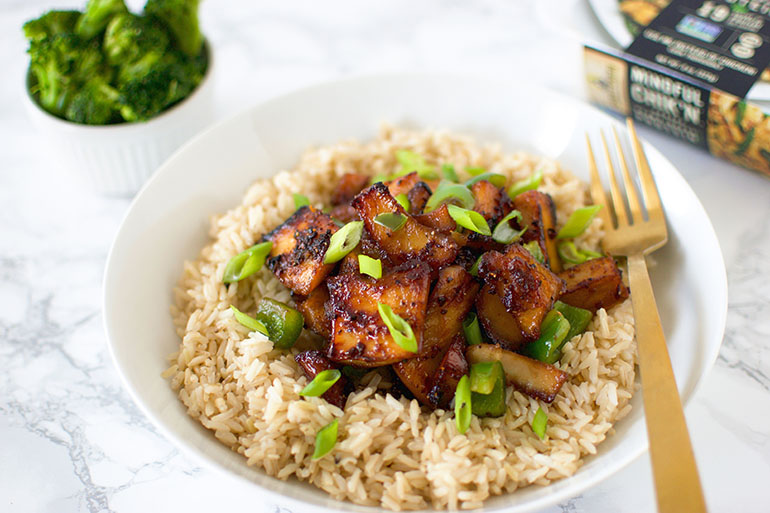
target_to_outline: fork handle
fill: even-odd
[[[628,257],[628,271],[635,322],[643,398],[653,474],[659,513],[691,513],[706,512],[706,507],[679,394],[677,388],[644,256],[638,254]]]

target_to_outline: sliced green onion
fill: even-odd
[[[395,197],[396,201],[403,207],[406,212],[409,212],[410,208],[411,207],[410,202],[406,193],[401,193]]]
[[[560,349],[563,344],[570,329],[570,324],[561,312],[554,309],[548,312],[542,322],[540,329],[540,335],[538,339],[525,345],[522,350],[522,353],[534,359],[541,361],[545,363],[552,364],[559,360],[561,353]]]
[[[266,241],[255,245],[231,258],[225,268],[223,275],[223,282],[227,284],[239,281],[255,273],[260,270],[272,248],[272,242]]]
[[[471,400],[471,393],[468,375],[463,375],[459,381],[456,388],[454,400],[455,418],[457,428],[460,434],[464,434],[470,426],[472,413]]]
[[[478,417],[498,417],[504,415],[506,411],[506,387],[504,370],[501,361],[475,363],[471,366],[470,379],[472,413]],[[474,390],[474,377],[477,390]]]
[[[442,181],[428,200],[425,206],[425,212],[429,212],[439,207],[443,202],[450,201],[459,203],[463,208],[472,208],[475,204],[475,200],[470,190],[462,184],[453,183],[448,181]]]
[[[310,205],[310,202],[308,198],[302,194],[294,193],[293,196],[294,203],[295,205],[295,209],[298,209],[304,206]]]
[[[317,460],[330,453],[336,444],[338,433],[338,419],[336,419],[319,430],[316,436],[314,453],[312,459]]]
[[[535,240],[523,244],[523,247],[540,263],[545,263],[545,258],[541,248],[539,242]]]
[[[346,224],[333,234],[330,240],[329,245],[324,258],[324,264],[328,264],[337,262],[343,258],[359,244],[363,229],[363,221],[353,221]]]
[[[578,209],[573,212],[565,224],[561,229],[557,235],[557,239],[572,238],[577,237],[585,231],[593,219],[601,208],[601,205],[590,205],[592,206],[583,207]]]
[[[341,377],[341,372],[337,369],[328,369],[318,373],[311,382],[306,385],[299,394],[300,396],[309,397],[319,397],[333,386]]]
[[[581,334],[585,331],[593,316],[591,311],[569,305],[560,301],[556,301],[553,308],[561,313],[570,324],[570,329],[565,337],[565,341],[569,341],[575,336]]]
[[[467,344],[472,345],[480,344],[483,340],[479,323],[476,313],[470,312],[464,319],[462,324]]]
[[[390,177],[388,175],[382,174],[377,174],[379,175],[375,175],[370,181],[370,185],[371,183],[372,185],[376,183],[388,181]]]
[[[542,170],[538,169],[531,175],[527,178],[516,182],[508,189],[508,194],[511,199],[513,199],[520,194],[529,190],[535,190],[540,186],[543,176]]]
[[[396,172],[396,176],[402,176],[413,172],[417,172],[420,178],[429,180],[438,179],[439,177],[433,166],[427,164],[422,156],[408,150],[400,150],[396,152],[396,159],[401,164],[401,168]]]
[[[261,323],[265,325],[269,333],[269,338],[273,341],[275,348],[286,349],[291,348],[301,333],[304,325],[304,317],[299,311],[279,301],[269,298],[262,298],[257,305],[257,312],[256,317]]]
[[[231,305],[230,308],[233,311],[235,319],[242,325],[252,330],[260,333],[269,338],[269,333],[267,327],[263,323],[258,320],[251,317],[237,309],[236,307]]]
[[[491,235],[491,231],[485,218],[477,212],[453,205],[449,204],[448,207],[449,213],[458,225],[475,232],[480,233],[483,235]]]
[[[451,164],[443,164],[441,168],[444,178],[449,181],[454,182],[458,182],[459,180],[457,174],[453,165]]]
[[[485,172],[474,176],[463,184],[470,188],[474,184],[485,179],[497,187],[503,187],[506,181],[506,177],[501,174],[489,172]]]
[[[592,259],[599,258],[603,255],[586,249],[577,248],[573,241],[560,241],[557,246],[558,253],[562,261],[572,264],[579,264]]]
[[[361,274],[365,274],[377,279],[382,278],[382,265],[380,260],[369,257],[366,255],[362,254],[358,255],[359,271]]]
[[[399,347],[409,352],[417,353],[418,349],[417,341],[411,326],[401,317],[393,312],[390,306],[382,303],[377,302],[378,308],[380,316],[387,327],[393,339]]]
[[[474,277],[478,276],[478,273],[481,260],[483,255],[480,255],[476,260],[472,266],[469,272]]]
[[[407,219],[405,215],[398,213],[388,212],[377,215],[374,219],[374,223],[387,228],[394,232],[400,229],[406,223]]]
[[[490,394],[494,388],[495,382],[499,368],[496,366],[501,362],[495,361],[472,363],[470,370],[470,388],[472,392],[476,392],[482,394]]]
[[[520,230],[513,229],[510,223],[515,218],[518,222],[522,222],[522,214],[517,210],[513,210],[500,221],[495,228],[492,234],[492,238],[497,242],[504,244],[509,244],[517,240],[525,233],[527,229],[526,227]]]
[[[533,431],[541,440],[544,439],[547,426],[548,418],[547,414],[539,407],[535,414],[533,418],[531,428],[532,426]]]
[[[487,172],[485,168],[479,167],[466,167],[465,170],[470,176],[475,177]]]

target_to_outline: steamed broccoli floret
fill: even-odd
[[[77,21],[75,32],[81,37],[85,39],[90,39],[103,31],[113,17],[118,14],[129,12],[123,0],[89,0],[84,11]]]
[[[148,0],[144,9],[145,14],[156,17],[162,21],[169,29],[179,49],[189,57],[195,57],[200,53],[203,41],[199,26],[198,12],[199,0]]]
[[[31,92],[37,94],[39,102],[47,111],[57,115],[62,115],[73,94],[76,85],[72,77],[81,48],[81,42],[77,37],[71,34],[58,34],[31,42],[29,50],[30,60],[30,71],[34,80]]]
[[[126,121],[142,121],[152,118],[170,106],[188,96],[199,83],[203,77],[206,63],[200,59],[190,59],[178,52],[171,52],[164,55],[140,74],[138,68],[133,70],[134,74],[121,84],[120,89],[121,114]]]
[[[119,120],[118,111],[119,107],[119,92],[102,79],[97,77],[86,82],[74,96],[68,106],[64,116],[69,120],[78,123],[94,125],[103,125]]]
[[[114,16],[106,29],[104,40],[104,51],[109,62],[114,65],[126,64],[134,62],[150,52],[164,53],[169,44],[169,38],[163,27],[155,19],[136,15],[129,13],[125,13]]]
[[[48,12],[36,19],[26,22],[23,27],[25,37],[31,41],[41,40],[47,37],[73,32],[76,23],[80,14],[78,11],[57,11],[53,10]]]

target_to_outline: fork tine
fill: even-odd
[[[649,218],[661,221],[664,219],[660,200],[656,185],[650,169],[649,164],[643,151],[639,140],[637,136],[633,120],[629,117],[626,121],[632,145],[631,145],[640,179],[644,201],[647,209]]]
[[[623,196],[619,188],[609,150],[603,130],[600,134],[607,162],[607,168],[610,181],[610,191],[614,206],[615,214],[617,221],[618,227],[628,226],[629,222],[623,199]]]
[[[621,146],[617,132],[613,124],[612,130],[614,137],[617,154],[620,164],[625,191],[628,202],[630,213],[630,218],[632,222],[639,222],[643,221],[642,215],[642,211],[635,185],[630,175],[625,156]]]
[[[610,210],[598,170],[596,163],[589,136],[586,133],[586,139],[589,167],[591,178],[591,186],[590,190],[592,198],[594,204],[602,205],[599,214],[602,218],[605,228],[609,230],[613,227]]]

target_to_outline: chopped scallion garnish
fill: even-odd
[[[475,204],[475,200],[470,190],[462,184],[453,183],[448,181],[441,181],[435,191],[428,200],[425,206],[425,212],[429,212],[439,207],[444,202],[450,201],[459,203],[459,205],[465,208],[472,208]]]
[[[409,212],[410,208],[410,202],[406,193],[401,193],[395,197],[396,200],[402,207],[406,212]]]
[[[309,397],[319,397],[333,386],[341,377],[341,372],[337,369],[328,369],[318,373],[311,382],[306,385],[299,394],[300,396]]]
[[[223,282],[227,284],[239,281],[255,273],[260,270],[272,248],[272,242],[266,241],[255,245],[231,258],[225,268],[223,275]]]
[[[365,274],[377,279],[382,278],[382,265],[380,260],[372,258],[366,255],[362,254],[358,255],[359,271],[361,274]]]
[[[402,176],[413,172],[417,172],[420,178],[429,180],[438,179],[439,177],[433,166],[427,164],[422,156],[411,151],[407,150],[400,150],[396,152],[396,159],[401,164],[401,168],[396,172],[395,176]]]
[[[310,205],[310,202],[306,195],[295,193],[293,195],[294,205],[295,203],[295,209],[298,209],[304,206]]]
[[[455,403],[454,407],[456,424],[458,430],[460,434],[464,434],[470,426],[472,414],[471,399],[471,393],[469,379],[467,375],[463,375],[457,385],[454,399]]]
[[[601,205],[590,205],[592,206],[583,207],[576,210],[572,213],[565,224],[557,234],[557,239],[572,238],[577,237],[587,229],[593,219],[601,208]]]
[[[374,223],[387,228],[394,232],[398,230],[403,227],[407,220],[406,216],[402,214],[392,212],[388,212],[377,215],[374,219]]]
[[[453,165],[451,164],[443,164],[441,168],[444,178],[449,181],[454,182],[458,182],[459,180],[457,174]]]
[[[343,258],[359,244],[363,229],[363,221],[353,221],[346,224],[333,234],[330,240],[329,245],[324,258],[324,264],[328,264],[337,262]]]
[[[448,205],[448,210],[451,217],[458,225],[470,230],[487,236],[491,235],[491,231],[485,218],[477,212],[454,205]]]
[[[512,199],[524,192],[537,189],[540,185],[542,180],[543,174],[541,169],[539,169],[527,178],[516,182],[508,189],[508,196]]]
[[[519,239],[526,231],[526,227],[520,230],[516,230],[511,226],[510,222],[515,219],[520,223],[522,220],[522,214],[517,210],[513,210],[500,221],[495,228],[492,234],[492,238],[497,242],[504,244],[509,244]]]
[[[560,257],[564,262],[571,264],[579,264],[592,259],[599,258],[603,255],[590,250],[577,248],[573,241],[560,241],[557,246],[557,250]]]
[[[479,167],[466,167],[465,170],[470,176],[475,177],[487,172],[485,168]]]
[[[316,437],[314,453],[312,457],[314,460],[319,459],[331,452],[336,444],[338,433],[338,419],[336,419],[319,430]]]
[[[377,174],[379,175],[376,175],[370,180],[370,184],[373,184],[387,181],[389,178],[389,176],[384,174]]]
[[[233,312],[235,318],[237,322],[253,331],[256,331],[269,338],[269,333],[267,327],[263,323],[258,320],[251,317],[237,309],[235,306],[231,305],[230,308]]]
[[[478,319],[476,313],[470,312],[463,321],[462,323],[467,345],[474,345],[483,343],[482,335]]]
[[[418,347],[416,338],[412,328],[407,321],[392,311],[391,306],[378,302],[378,309],[380,316],[387,327],[393,339],[397,345],[406,351],[414,353],[418,353]]]
[[[532,422],[532,428],[534,432],[541,440],[544,439],[547,426],[548,417],[546,413],[539,407],[534,416]]]
[[[541,247],[538,241],[534,240],[523,244],[523,246],[540,264],[545,263],[545,258]]]
[[[506,177],[501,174],[489,172],[485,172],[475,176],[468,180],[464,184],[465,186],[470,188],[474,184],[485,179],[497,187],[503,187],[506,181]]]

